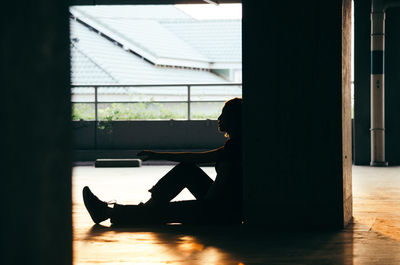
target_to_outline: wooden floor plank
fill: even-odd
[[[222,264],[344,264],[348,265],[369,264],[400,264],[400,167],[381,168],[361,167],[353,166],[354,223],[341,231],[335,232],[296,232],[289,228],[278,231],[274,228],[256,229],[202,227],[190,228],[180,226],[158,227],[142,227],[127,229],[110,228],[110,222],[103,222],[101,226],[94,226],[84,207],[81,195],[82,188],[87,185],[103,200],[116,200],[120,203],[138,203],[149,198],[148,189],[173,166],[145,166],[138,168],[96,168],[88,166],[74,167],[73,179],[74,265],[107,264]],[[184,191],[177,199],[189,199],[193,198],[188,191]],[[215,171],[211,166],[203,169],[211,176],[215,177]]]

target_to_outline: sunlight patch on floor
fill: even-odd
[[[374,230],[400,242],[400,167],[379,167],[357,166],[353,166],[353,202],[354,220],[367,226],[370,230]]]

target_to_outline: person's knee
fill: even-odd
[[[190,178],[194,177],[198,174],[201,169],[194,163],[190,162],[180,162],[175,168],[176,175],[175,177],[182,180],[182,181],[186,183]]]

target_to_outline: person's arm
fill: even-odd
[[[220,148],[212,150],[203,152],[158,152],[147,150],[141,151],[136,155],[143,157],[142,160],[146,161],[147,160],[165,160],[177,162],[181,162],[202,163],[212,163],[218,161],[219,152]]]

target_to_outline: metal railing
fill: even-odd
[[[196,87],[212,87],[231,86],[235,86],[242,87],[242,83],[215,83],[213,84],[154,84],[132,85],[121,85],[117,84],[113,85],[71,85],[71,88],[94,88],[94,101],[73,101],[72,104],[94,104],[94,120],[95,122],[99,121],[98,112],[98,104],[107,104],[120,103],[124,104],[141,103],[187,103],[187,120],[191,120],[191,103],[224,103],[226,100],[192,100],[192,92],[191,88]],[[150,88],[159,87],[187,87],[187,96],[186,100],[158,100],[152,101],[99,101],[98,94],[98,88],[133,88],[136,87],[152,87]]]

